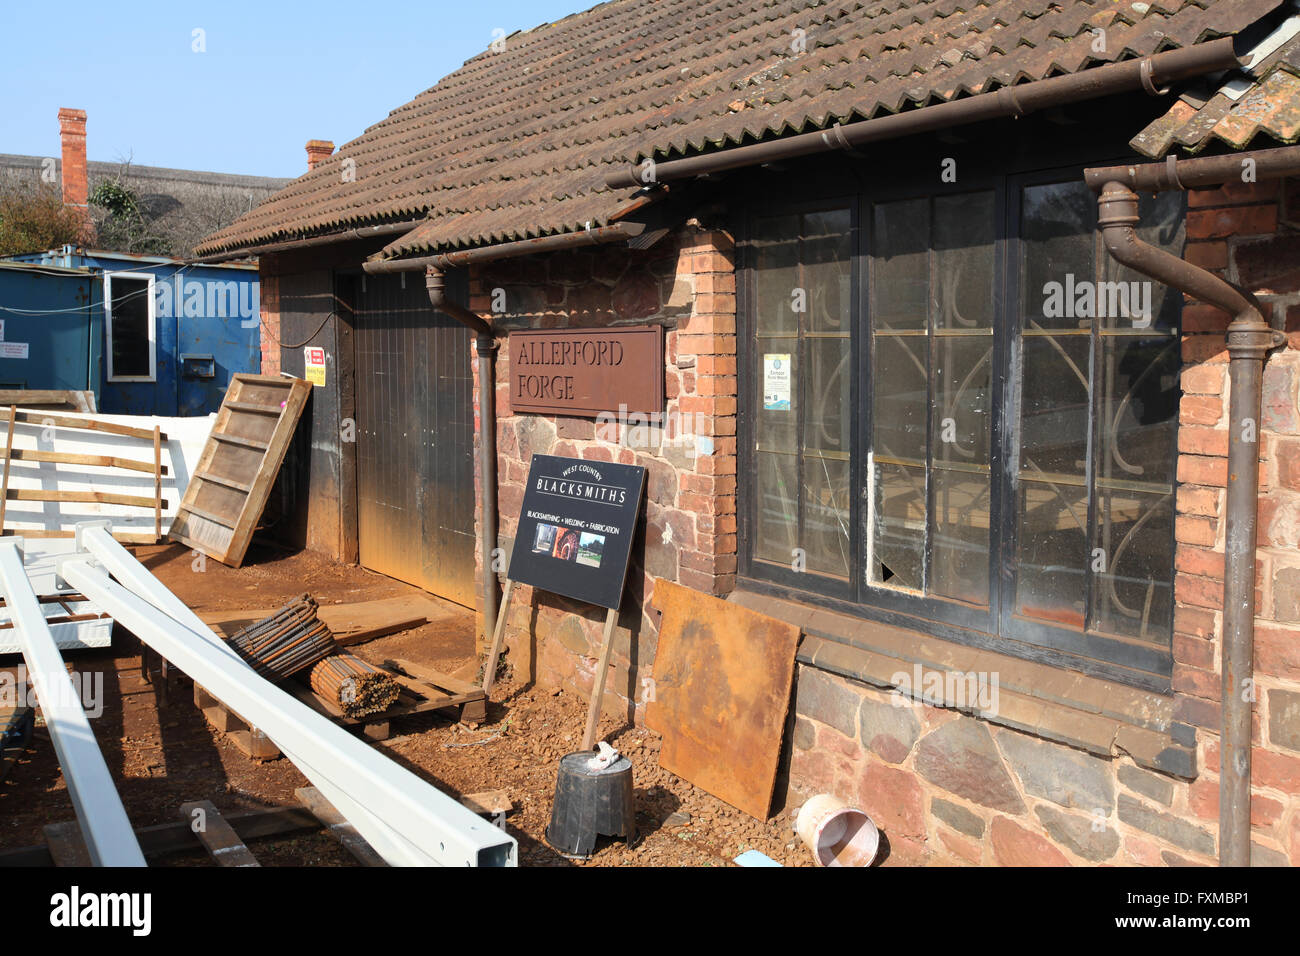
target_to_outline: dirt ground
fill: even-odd
[[[579,747],[587,703],[570,695],[518,684],[509,674],[495,688],[485,723],[471,727],[431,713],[393,721],[391,738],[374,746],[453,797],[485,790],[507,790],[514,806],[505,827],[518,841],[521,866],[725,866],[746,849],[756,849],[786,865],[811,865],[809,854],[795,836],[786,812],[763,824],[658,767],[658,735],[607,717],[600,731],[633,762],[638,834],[631,846],[621,840],[602,840],[590,861],[570,861],[545,843],[559,759]],[[118,627],[112,648],[68,654],[75,670],[103,674],[103,714],[91,722],[131,820],[137,827],[177,821],[180,803],[207,798],[224,811],[295,805],[294,789],[310,784],[285,758],[258,764],[210,727],[194,705],[191,681],[176,672],[165,682],[155,668],[150,681],[142,675],[138,641]],[[285,603],[306,591],[322,605],[425,593],[360,567],[339,565],[308,552],[289,553],[255,545],[242,568],[232,570],[210,559],[199,572],[188,549],[176,545],[133,548],[139,559],[197,612],[264,608]],[[48,734],[38,725],[31,747],[0,785],[0,851],[43,843],[42,826],[75,818]],[[478,665],[471,612],[449,605],[446,619],[349,648],[374,663],[396,656],[471,678]],[[257,841],[249,845],[263,865],[353,865],[352,858],[328,837],[321,833]],[[157,865],[208,865],[202,853],[158,859]],[[0,656],[0,669],[16,667],[20,659]]]

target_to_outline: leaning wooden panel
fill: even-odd
[[[238,567],[242,562],[313,386],[305,380],[283,377],[237,374],[232,381],[168,535],[170,539],[187,545],[231,567]]]
[[[663,736],[659,765],[761,821],[767,819],[776,779],[785,722],[790,700],[799,628],[666,580],[656,579],[653,604],[662,610],[654,669],[654,691],[646,713],[646,724]]]

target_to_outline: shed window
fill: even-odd
[[[781,210],[753,218],[746,245],[744,295],[747,396],[742,411],[742,449],[749,456],[742,483],[742,576],[851,602],[865,614],[1021,655],[1049,659],[1144,686],[1167,688],[1171,662],[1174,485],[1179,357],[1179,295],[1113,262],[1099,242],[1095,196],[1075,177],[1003,177],[956,193],[850,197],[827,208]],[[1183,241],[1183,197],[1170,192],[1142,201],[1140,233],[1145,240],[1179,255]]]
[[[155,321],[153,295],[153,277],[148,275],[116,273],[104,275],[106,313],[108,380],[113,381],[155,381]]]

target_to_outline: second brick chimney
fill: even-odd
[[[333,141],[315,140],[310,140],[305,145],[308,158],[308,169],[312,170],[331,155],[335,149]]]
[[[86,111],[78,109],[61,108],[58,112],[60,127],[62,170],[61,182],[63,204],[80,212],[88,230],[90,223],[88,200],[88,183],[86,141]]]

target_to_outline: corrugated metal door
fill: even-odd
[[[432,309],[420,276],[368,276],[356,282],[355,336],[358,526],[360,564],[470,607],[474,602],[474,565],[473,422],[470,335],[466,328]]]

